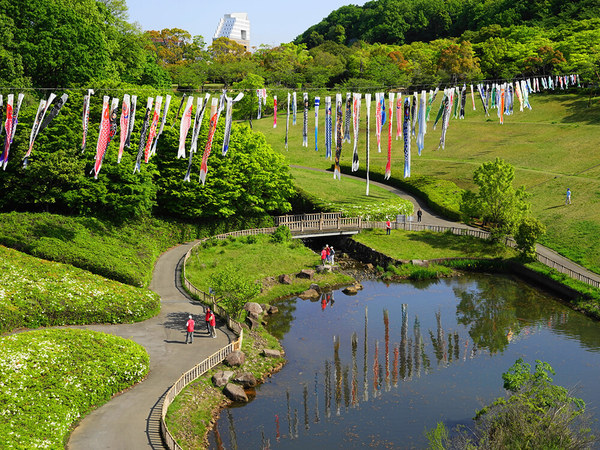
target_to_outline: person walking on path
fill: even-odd
[[[388,217],[386,224],[386,235],[390,235],[391,231],[391,222]]]
[[[321,257],[322,265],[324,266],[326,264],[327,252],[325,247],[324,246],[321,252]]]
[[[334,265],[334,262],[335,252],[333,247],[330,247],[330,264],[333,265]]]
[[[421,222],[422,216],[422,210],[419,208],[417,212],[417,222]]]
[[[208,333],[214,338],[216,338],[215,325],[216,327],[216,321],[214,313],[209,309],[211,308],[207,308],[205,319]]]
[[[566,194],[566,196],[565,205],[570,204],[571,204],[571,193],[570,188],[568,188]]]
[[[186,338],[185,343],[188,344],[188,339],[190,344],[194,343],[193,342],[193,336],[195,323],[191,315],[190,314],[187,322],[186,325]]]
[[[331,264],[331,250],[328,244],[327,243],[325,248],[326,252],[326,259],[328,264]]]

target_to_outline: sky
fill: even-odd
[[[250,22],[250,43],[253,48],[263,44],[274,46],[290,42],[311,26],[319,22],[335,9],[348,4],[363,5],[365,1],[339,0],[303,0],[299,2],[293,2],[282,0],[173,0],[126,0],[129,12],[129,22],[136,22],[145,30],[160,30],[166,28],[179,28],[188,31],[192,36],[202,35],[206,43],[210,44],[220,19],[226,14],[237,12],[247,12]]]

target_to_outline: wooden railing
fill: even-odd
[[[233,342],[207,358],[185,373],[176,381],[166,393],[162,405],[160,427],[161,434],[166,447],[172,450],[181,450],[181,448],[171,434],[166,425],[165,418],[169,407],[175,398],[187,385],[201,376],[209,370],[219,364],[233,351],[241,348],[241,343],[243,338],[241,334],[239,339]]]
[[[230,352],[241,348],[243,337],[243,330],[240,324],[231,318],[227,312],[217,303],[216,297],[197,288],[188,280],[185,274],[185,264],[196,246],[210,239],[226,239],[230,237],[235,237],[273,233],[277,227],[250,229],[221,234],[208,238],[202,239],[185,253],[182,270],[182,282],[187,291],[194,297],[206,304],[210,304],[215,313],[226,320],[228,326],[239,336],[237,340],[212,355],[181,376],[166,393],[162,407],[160,428],[164,442],[169,449],[181,449],[167,428],[165,418],[168,408],[176,396],[187,385],[223,361]],[[312,214],[279,216],[274,218],[275,224],[288,226],[293,233],[300,235],[305,232],[310,232],[328,230],[356,230],[372,228],[386,229],[386,222],[362,220],[360,217],[348,218],[341,217],[341,213],[318,213]],[[430,225],[417,222],[408,221],[406,222],[391,222],[392,228],[414,231],[450,232],[456,235],[468,235],[487,240],[491,234],[485,231],[466,227],[450,227],[438,225]],[[600,289],[600,282],[569,268],[546,256],[536,252],[538,261],[573,278]],[[505,245],[515,248],[516,244],[512,238],[506,238]]]
[[[340,213],[323,213],[321,214],[291,215],[275,217],[275,224],[288,226],[293,234],[299,237],[303,234],[317,231],[338,230],[356,230],[372,228],[386,229],[386,222],[363,220],[359,217],[351,218],[343,218]],[[487,240],[490,236],[489,232],[464,226],[450,227],[446,226],[425,224],[408,220],[410,221],[391,222],[392,229],[399,229],[411,231],[451,232],[456,235],[468,235]],[[543,264],[571,277],[594,287],[600,288],[600,281],[578,271],[565,266],[556,260],[536,252],[537,260]],[[511,238],[506,238],[505,243],[508,247],[516,248],[516,242]]]

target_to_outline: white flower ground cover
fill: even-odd
[[[64,448],[64,442],[72,425],[91,409],[106,402],[115,394],[142,380],[149,370],[149,358],[144,348],[132,341],[98,332],[70,329],[56,330],[40,330],[17,334],[0,338],[0,447],[4,449],[39,448]]]

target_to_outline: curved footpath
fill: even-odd
[[[234,340],[235,336],[224,326],[217,327],[217,339],[210,338],[206,332],[203,319],[204,307],[192,301],[181,285],[180,277],[184,254],[196,243],[192,242],[174,248],[161,255],[156,264],[150,288],[161,296],[162,304],[159,316],[140,323],[116,325],[96,325],[76,327],[104,332],[131,339],[145,347],[150,356],[150,371],[146,380],[108,402],[85,417],[71,434],[67,447],[73,450],[116,449],[129,449],[164,448],[160,435],[159,422],[163,396],[180,375]],[[469,226],[446,220],[434,213],[424,202],[401,190],[378,182],[370,182],[411,202],[423,211],[422,222],[426,224],[468,228]],[[600,276],[589,271],[545,247],[538,245],[538,252],[554,259],[563,265],[600,281]],[[185,346],[185,323],[189,314],[193,314],[197,323],[194,344]],[[307,170],[328,171],[308,167],[292,166]],[[349,178],[365,180],[359,177],[344,175]]]
[[[370,180],[370,184],[377,186],[395,194],[400,197],[413,203],[415,212],[419,207],[423,211],[422,222],[426,224],[462,228],[472,228],[467,225],[447,220],[438,215],[432,210],[428,206],[425,201],[397,188],[378,182]],[[551,249],[542,245],[537,244],[536,248],[538,253],[557,262],[565,267],[582,274],[594,280],[600,282],[600,275],[590,271]],[[291,165],[290,167],[306,170],[310,170],[322,172],[331,173],[329,170],[303,166]],[[346,174],[341,176],[365,182],[364,178]]]
[[[150,372],[143,382],[111,400],[85,417],[71,434],[67,448],[74,450],[113,449],[123,450],[148,449],[164,449],[160,435],[159,423],[163,397],[172,384],[185,372],[237,338],[223,325],[217,327],[217,339],[209,338],[204,323],[204,307],[192,300],[183,289],[180,280],[181,266],[185,253],[195,244],[191,242],[174,248],[161,255],[155,266],[150,289],[160,295],[162,302],[160,315],[141,323],[114,325],[96,325],[76,327],[99,331],[131,339],[146,348],[150,357]],[[196,324],[193,344],[185,345],[185,324],[189,314],[193,314]]]

